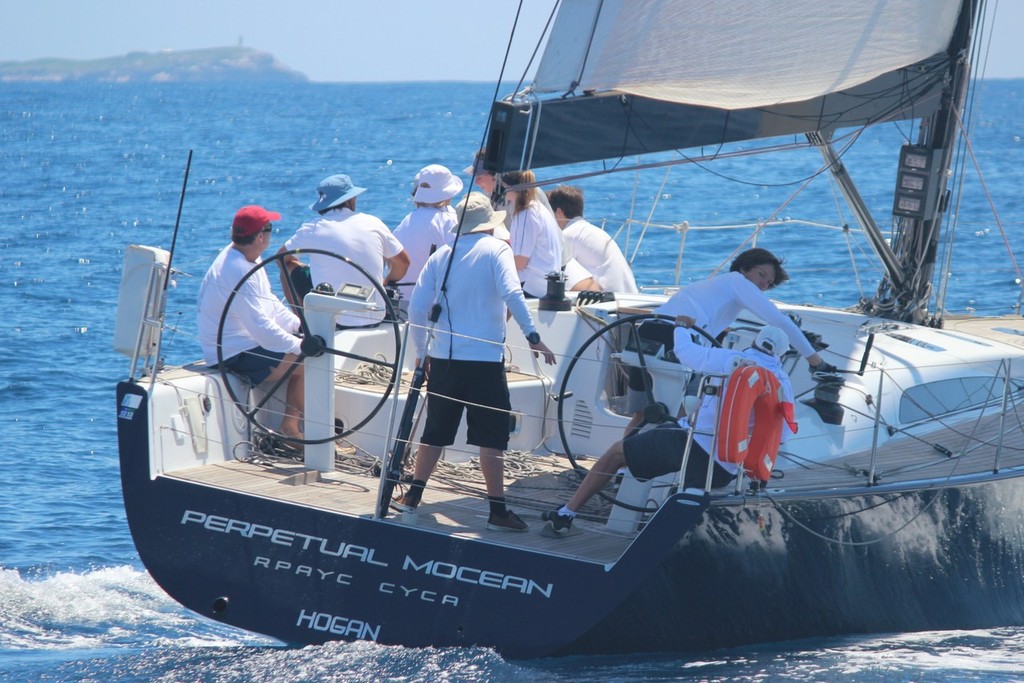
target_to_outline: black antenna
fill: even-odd
[[[179,203],[168,259],[167,270],[168,276],[164,281],[164,292],[166,292],[170,281],[171,263],[175,249],[185,195],[189,176],[193,150],[189,149],[182,189],[180,194]]]
[[[384,458],[384,478],[379,494],[377,509],[377,516],[381,518],[386,517],[395,485],[402,476],[404,461],[412,431],[413,421],[421,390],[426,378],[425,371],[425,351],[412,376],[405,405],[394,440],[394,447],[389,456]],[[461,237],[465,214],[464,210],[458,218],[455,238],[451,246],[451,251],[442,277],[438,295],[428,316],[432,328],[439,320],[442,310],[440,295],[445,292],[451,269],[456,247]],[[509,39],[505,56],[492,99],[492,103],[497,100],[519,18],[523,5],[521,0]],[[490,116],[488,118],[478,150],[484,151],[490,128]],[[474,152],[473,165],[474,178],[478,163],[483,157],[477,155],[481,152]],[[472,191],[472,176],[468,196]]]

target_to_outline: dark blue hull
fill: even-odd
[[[754,643],[847,634],[984,628],[1024,623],[1024,482],[1019,476],[981,484],[911,492],[872,494],[813,500],[765,502],[761,507],[712,506],[697,526],[642,584],[606,618],[567,649],[577,653],[619,650],[624,642],[645,635],[639,650],[703,650]]]
[[[511,657],[537,657],[560,651],[603,617],[651,571],[702,514],[707,504],[703,496],[676,495],[613,567],[516,549],[476,540],[460,539],[368,517],[353,517],[164,477],[150,478],[146,394],[136,385],[121,383],[118,392],[118,406],[126,391],[142,398],[135,412],[118,420],[123,491],[129,525],[142,562],[165,591],[184,606],[207,617],[293,643],[319,643],[331,640],[365,640],[408,646],[490,646]]]
[[[354,517],[162,477],[150,479],[145,392],[122,382],[118,390],[143,397],[133,419],[118,419],[124,497],[128,519],[139,554],[152,576],[172,597],[199,614],[292,643],[366,639],[405,646],[490,646],[510,657],[534,657],[552,654],[703,650],[744,644],[840,634],[974,628],[1024,624],[1024,484],[1018,476],[948,487],[897,491],[866,489],[835,497],[749,499],[708,507],[706,498],[677,494],[658,512],[619,561],[610,567],[475,540],[461,539],[368,517]]]

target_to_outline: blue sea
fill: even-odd
[[[198,357],[193,309],[199,278],[226,240],[232,215],[242,204],[259,203],[282,214],[271,247],[275,250],[310,213],[318,180],[345,172],[367,189],[358,205],[394,227],[408,210],[412,174],[430,162],[461,170],[480,146],[494,87],[480,84],[98,85],[0,83],[0,385],[0,681],[765,681],[1024,681],[1024,625],[976,631],[865,635],[761,645],[714,652],[508,661],[487,648],[410,650],[361,642],[295,649],[197,617],[172,601],[152,582],[136,555],[123,512],[117,461],[114,386],[128,374],[129,359],[111,350],[123,249],[133,243],[175,248],[164,352],[172,365]],[[584,179],[588,217],[604,224],[627,250],[641,285],[669,285],[703,277],[729,258],[758,221],[772,221],[757,242],[785,256],[793,280],[772,293],[782,300],[846,306],[873,292],[879,275],[849,213],[842,213],[813,153],[799,150],[768,159],[752,157]],[[966,175],[969,190],[951,199],[956,238],[939,243],[940,264],[952,255],[943,291],[946,311],[1011,313],[1021,294],[1020,273],[1013,261],[1024,256],[1024,80],[986,82],[976,91],[972,146],[954,172]],[[902,123],[864,132],[843,158],[888,235],[898,146],[917,133]],[[189,149],[194,151],[177,233],[175,227]],[[538,172],[542,178],[595,169],[591,166]],[[654,222],[641,241],[642,225],[622,226],[628,217]],[[704,231],[710,225],[745,226],[723,232]],[[809,182],[816,196],[795,193]]]

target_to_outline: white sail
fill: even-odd
[[[947,49],[962,0],[602,0],[564,0],[533,84],[538,92],[598,91],[613,90],[662,100],[731,109],[796,102],[853,87],[885,73],[930,57]]]

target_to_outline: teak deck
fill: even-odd
[[[441,462],[430,482],[418,511],[412,514],[392,511],[386,520],[390,523],[414,525],[420,529],[600,563],[614,562],[625,550],[635,535],[611,531],[603,524],[611,505],[595,497],[575,523],[572,535],[558,539],[541,534],[544,525],[538,516],[568,499],[579,480],[563,457],[511,454],[505,470],[516,474],[516,479],[506,476],[508,503],[531,527],[525,534],[486,530],[488,508],[479,469],[474,461],[456,464]],[[356,516],[371,517],[377,501],[379,479],[373,476],[369,466],[343,450],[339,452],[335,472],[318,473],[293,460],[261,457],[249,462],[234,461],[181,470],[164,475],[210,486]],[[950,477],[993,473],[998,419],[992,416],[977,426],[977,434],[988,434],[989,442],[969,441],[961,429],[946,429],[930,435],[926,441],[909,438],[886,447],[885,459],[875,466],[878,483],[884,485],[928,481],[938,488]],[[776,498],[818,496],[832,492],[871,492],[866,486],[871,454],[865,452],[830,461],[825,465],[797,465],[781,453],[776,468],[783,476],[770,482],[766,492]],[[1024,436],[1018,424],[1004,436],[998,464],[1001,470],[1024,467]],[[745,498],[730,487],[713,492],[712,505],[739,503]],[[939,444],[954,455],[937,450],[932,444]]]
[[[386,519],[391,523],[415,525],[419,529],[504,544],[601,563],[611,562],[619,558],[634,536],[609,531],[582,519],[576,526],[586,526],[585,532],[575,532],[567,537],[553,538],[542,535],[543,523],[539,518],[540,512],[566,500],[578,479],[565,477],[565,459],[549,456],[530,457],[533,474],[508,486],[508,506],[530,524],[529,532],[519,533],[486,530],[488,507],[476,463],[442,464],[430,482],[418,511],[413,514],[392,511]],[[296,461],[278,460],[234,461],[176,471],[165,476],[350,515],[371,517],[376,504],[379,480],[371,474],[369,468],[348,465],[343,455],[335,472],[315,473]]]

